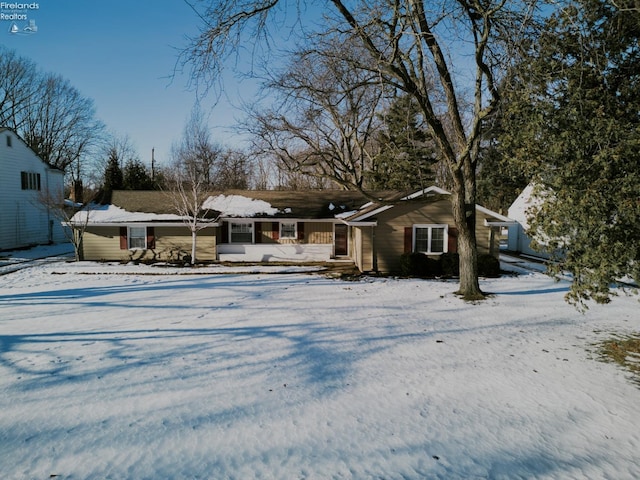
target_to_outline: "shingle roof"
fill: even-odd
[[[357,210],[370,201],[364,194],[354,191],[332,190],[306,191],[283,191],[275,190],[263,191],[231,190],[220,192],[210,192],[210,196],[225,195],[238,195],[266,202],[280,211],[273,218],[292,218],[311,219],[332,218],[337,214]],[[156,213],[160,214],[175,213],[171,200],[171,193],[159,191],[131,191],[119,190],[112,193],[111,203],[130,212]],[[396,192],[376,192],[375,198],[388,198]]]

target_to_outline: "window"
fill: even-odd
[[[128,249],[147,249],[147,236],[146,227],[128,227]]]
[[[416,252],[428,254],[437,254],[446,253],[448,249],[447,241],[448,227],[447,225],[414,225],[414,251]]]
[[[26,172],[22,171],[21,174],[21,186],[22,190],[41,190],[41,177],[39,173],[30,172]]]
[[[252,243],[253,239],[252,228],[252,223],[231,223],[230,234],[230,243]]]
[[[297,232],[296,228],[297,224],[296,222],[281,222],[280,225],[280,238],[289,239],[297,239]]]
[[[6,146],[8,147],[12,147],[12,137],[10,135],[6,135]]]

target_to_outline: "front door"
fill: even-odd
[[[335,256],[344,256],[348,255],[348,226],[343,224],[335,224],[334,246],[335,252]]]

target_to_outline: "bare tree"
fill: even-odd
[[[173,145],[171,153],[174,159],[179,161],[183,166],[188,167],[193,174],[198,176],[200,181],[207,186],[211,186],[214,182],[216,167],[222,152],[222,147],[211,139],[210,131],[206,125],[204,116],[201,110],[196,106],[192,111],[190,117],[186,123],[180,143]]]
[[[377,73],[384,84],[415,97],[439,154],[450,170],[452,185],[451,201],[455,225],[458,231],[458,250],[460,257],[460,278],[459,293],[469,299],[484,297],[478,282],[477,251],[475,233],[476,171],[484,123],[495,111],[500,99],[497,84],[509,65],[509,46],[526,34],[535,0],[443,0],[435,1],[407,0],[363,0],[348,3],[340,0],[329,0],[327,9],[333,23],[325,26],[344,36],[345,41],[357,40],[368,53],[355,68]],[[270,16],[286,10],[287,0],[225,1],[211,1],[199,13],[205,23],[201,35],[193,39],[183,55],[183,60],[193,66],[192,75],[205,81],[217,78],[226,60],[237,51],[241,41],[248,35],[254,38],[269,38]]]
[[[177,214],[183,218],[183,223],[191,230],[192,237],[191,264],[196,264],[197,233],[210,225],[213,219],[209,218],[209,210],[204,206],[209,194],[211,186],[211,173],[221,149],[217,145],[212,144],[200,113],[196,111],[187,123],[180,143],[175,144],[172,148],[173,165],[170,170],[166,173],[165,188],[168,198]]]
[[[254,147],[258,153],[276,158],[278,167],[287,171],[296,178],[317,177],[330,180],[343,188],[355,188],[364,191],[366,174],[379,150],[375,137],[380,128],[380,117],[375,114],[381,109],[384,91],[376,80],[377,76],[371,72],[353,68],[353,61],[350,57],[357,57],[360,53],[357,45],[340,42],[334,36],[318,40],[313,49],[306,49],[295,53],[287,68],[263,86],[275,99],[276,106],[268,110],[250,112],[250,120],[247,129],[254,140]]]
[[[231,149],[227,149],[220,154],[218,161],[214,170],[215,179],[212,183],[216,189],[222,190],[229,189],[249,189],[251,173],[251,167],[248,155],[241,151]]]
[[[25,118],[25,114],[37,100],[38,73],[35,64],[26,58],[20,57],[13,51],[0,46],[0,92],[0,125],[8,127],[17,132],[21,132]]]
[[[64,200],[64,195],[62,191],[42,190],[38,195],[37,203],[40,208],[44,209],[53,220],[57,221],[62,225],[64,234],[66,238],[73,246],[74,250],[75,260],[79,261],[83,260],[83,251],[82,246],[84,235],[88,226],[92,212],[96,205],[90,201],[85,204]]]
[[[82,96],[79,91],[61,76],[53,74],[47,74],[41,77],[38,89],[39,102],[31,106],[26,113],[26,117],[23,130],[23,136],[28,145],[46,162],[66,172],[69,166],[80,161],[85,154],[96,144],[103,133],[104,125],[95,118],[95,108],[92,100]],[[77,164],[72,171],[80,171],[81,167]]]
[[[209,186],[193,163],[183,163],[178,159],[172,169],[166,182],[166,190],[167,196],[177,214],[182,217],[184,225],[190,230],[192,239],[190,264],[194,266],[197,262],[196,252],[197,244],[197,235],[199,231],[211,225],[213,219],[210,214],[209,209],[205,208],[205,202],[209,196],[208,190]]]
[[[42,160],[62,170],[71,177],[73,184],[78,184],[86,174],[86,161],[103,136],[104,125],[96,119],[93,101],[85,97],[65,79],[59,75],[41,72],[31,60],[19,56],[13,51],[0,46],[0,125],[7,126],[16,131]]]

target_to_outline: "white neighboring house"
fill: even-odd
[[[508,217],[516,221],[516,224],[509,226],[508,237],[508,250],[514,252],[542,258],[550,258],[550,254],[534,250],[530,245],[532,240],[528,233],[529,227],[529,223],[528,218],[540,204],[541,200],[533,195],[534,188],[534,184],[529,184],[520,194],[508,209]]]
[[[42,198],[48,195],[63,204],[64,198],[64,172],[46,163],[11,129],[0,127],[0,250],[5,250],[26,247],[34,245],[67,241],[61,223],[43,203]]]

